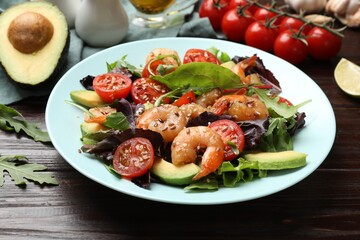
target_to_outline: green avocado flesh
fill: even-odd
[[[84,122],[80,125],[81,133],[82,137],[81,138],[82,143],[86,145],[93,145],[97,143],[99,141],[103,139],[106,133],[104,132],[109,129],[107,128],[102,125],[98,123],[92,123]]]
[[[200,167],[193,163],[188,164],[180,166],[177,166],[161,158],[156,158],[152,167],[150,171],[162,181],[165,183],[173,185],[186,185],[191,183],[192,182],[192,178],[200,171]]]
[[[105,103],[95,91],[87,90],[75,90],[70,92],[70,98],[76,103],[90,108],[97,107],[104,105]]]
[[[278,170],[294,168],[302,167],[302,166],[306,165],[306,160],[307,154],[295,151],[284,151],[282,152],[265,152],[249,154],[244,155],[244,158],[249,161],[257,161],[259,169],[266,170]]]
[[[17,83],[21,86],[36,86],[49,80],[57,76],[59,70],[66,60],[67,55],[69,48],[70,37],[67,23],[64,14],[54,5],[45,1],[33,1],[17,4],[12,6],[0,14],[0,61],[9,78]]]

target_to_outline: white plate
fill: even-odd
[[[184,204],[201,204],[206,205],[231,203],[245,201],[266,196],[290,187],[302,180],[318,168],[325,159],[330,151],[335,138],[336,126],[334,112],[326,96],[316,83],[296,67],[283,60],[263,51],[243,45],[221,40],[194,38],[162,38],[132,42],[112,47],[97,53],[80,62],[67,72],[59,81],[50,95],[46,109],[46,126],[53,144],[56,149],[67,162],[82,174],[95,181],[114,190],[136,197],[162,202]],[[265,66],[272,71],[279,81],[283,90],[283,96],[288,98],[295,104],[311,99],[313,100],[299,110],[307,114],[305,127],[295,135],[294,142],[295,150],[308,154],[307,165],[301,169],[272,172],[265,178],[255,178],[252,182],[242,183],[236,188],[223,188],[213,192],[187,193],[181,188],[153,183],[150,190],[143,189],[127,180],[120,179],[109,173],[100,161],[91,158],[78,152],[81,146],[80,137],[80,124],[83,120],[83,112],[64,101],[70,100],[69,91],[82,89],[79,80],[88,75],[95,75],[107,72],[106,62],[112,63],[127,54],[127,61],[137,66],[143,65],[147,54],[155,48],[161,47],[175,49],[181,57],[188,48],[197,48],[206,49],[214,46],[232,56],[249,56],[256,54],[262,59]]]

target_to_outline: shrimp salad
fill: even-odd
[[[215,190],[221,187],[235,187],[256,177],[265,178],[269,171],[302,167],[305,163],[278,167],[280,164],[261,164],[257,159],[253,160],[250,156],[266,153],[294,152],[292,137],[305,126],[305,113],[298,110],[311,100],[296,104],[281,96],[282,89],[278,80],[257,55],[232,57],[216,48],[212,47],[207,49],[189,48],[182,57],[175,49],[157,48],[148,54],[142,66],[135,66],[128,62],[125,56],[113,63],[107,63],[107,72],[95,76],[89,75],[79,80],[84,88],[70,93],[72,101],[68,102],[84,111],[84,120],[81,126],[82,153],[96,156],[106,166],[110,173],[132,182],[145,189],[151,189],[151,182],[180,186],[189,191],[198,189],[205,190]]]

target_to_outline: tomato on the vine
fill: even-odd
[[[166,85],[155,80],[153,80],[149,78],[139,78],[134,81],[132,86],[131,89],[131,96],[133,100],[136,104],[143,104],[148,102],[154,104],[157,99],[162,95],[170,91],[170,90]],[[162,100],[166,103],[169,103],[171,99],[165,98]]]
[[[228,10],[229,9],[228,4],[229,4],[229,0],[204,0],[201,4],[199,10],[199,16],[200,18],[207,17],[209,20],[214,30],[220,30],[221,28],[221,21],[223,17]]]
[[[254,18],[258,20],[259,21],[265,21],[267,22],[273,20],[274,22],[272,23],[276,26],[279,26],[283,18],[283,17],[272,11],[268,8],[258,8],[254,14],[253,13]],[[270,7],[268,6],[266,5],[266,7]]]
[[[270,52],[273,50],[273,46],[276,38],[278,34],[277,30],[266,24],[267,23],[261,22],[256,21],[251,24],[250,24],[245,33],[245,41],[246,45],[254,47],[265,51]]]
[[[337,55],[341,48],[342,41],[341,37],[334,34],[323,28],[319,27],[313,27],[309,32],[307,36],[308,47],[309,49],[309,53],[314,59],[321,60],[326,60],[331,58]]]
[[[183,62],[184,64],[192,62],[207,62],[217,64],[221,64],[221,63],[217,57],[209,51],[201,49],[193,48],[191,49],[189,49],[185,52]]]
[[[119,145],[116,150],[113,157],[113,166],[116,172],[125,177],[130,178],[138,177],[143,175],[152,167],[154,160],[154,151],[153,147],[151,143],[148,139],[140,137],[131,138],[126,140]]]
[[[246,10],[250,11],[253,15],[255,13],[258,8],[256,5],[248,3],[247,0],[230,0],[229,7],[229,9],[237,8],[238,6],[241,7],[245,7],[246,5]],[[257,2],[256,0],[255,2]]]
[[[275,55],[293,64],[297,64],[301,62],[307,57],[308,53],[308,47],[306,41],[305,43],[304,35],[299,34],[292,31],[297,31],[295,30],[287,30],[285,31],[280,33],[277,37],[274,43],[274,51]]]
[[[242,10],[240,14],[239,13],[236,7],[228,11],[224,16],[222,20],[221,27],[221,29],[223,33],[227,38],[229,40],[236,42],[240,42],[244,41],[245,37],[245,34],[246,30],[251,23],[254,22],[251,12],[246,10]]]
[[[280,33],[286,30],[292,29],[293,30],[300,30],[302,27],[302,33],[304,33],[306,35],[312,28],[311,26],[307,24],[303,21],[299,19],[292,17],[284,17],[280,24],[279,29],[279,31]]]
[[[224,153],[224,160],[230,160],[234,159],[237,155],[241,153],[244,147],[245,141],[244,133],[243,132],[239,125],[237,124],[233,121],[226,119],[221,119],[223,120],[219,120],[212,122],[209,126],[210,128],[215,131],[221,136],[225,146]],[[234,152],[232,147],[229,145],[231,144],[235,145],[233,147],[237,148],[238,152]]]
[[[131,89],[132,83],[131,79],[127,76],[119,73],[108,73],[104,74],[98,75],[94,78],[93,83],[93,87],[96,92],[101,98],[104,102],[110,103],[114,101],[115,99],[119,99],[127,97]]]

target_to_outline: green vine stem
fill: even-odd
[[[253,0],[246,0],[250,5],[254,5],[260,8],[266,9],[279,15],[280,16],[285,16],[294,18],[303,21],[305,24],[314,26],[322,28],[342,38],[345,36],[340,32],[343,31],[346,27],[346,26],[342,28],[338,29],[331,28],[327,23],[323,23],[321,24],[313,22],[310,20],[305,18],[304,16],[304,12],[303,12],[299,14],[293,14],[285,12],[276,8],[275,9],[276,2],[273,0],[272,1],[270,5],[266,6],[265,5]]]

